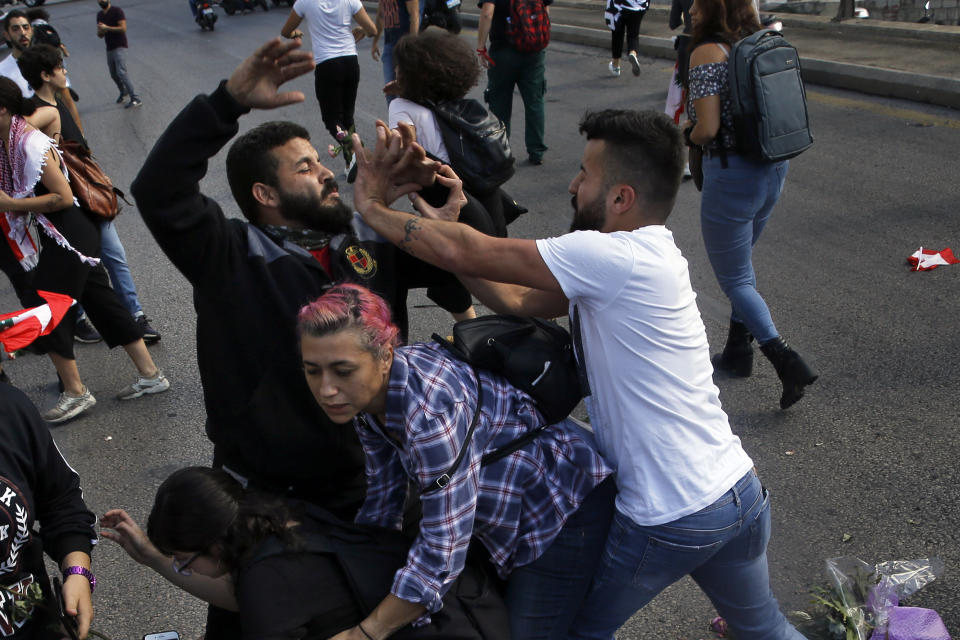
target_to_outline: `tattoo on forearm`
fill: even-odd
[[[399,248],[415,256],[415,252],[409,245],[417,239],[416,234],[421,228],[418,219],[415,217],[411,217],[404,225],[404,237],[399,244]]]

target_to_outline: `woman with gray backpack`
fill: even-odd
[[[715,369],[739,377],[751,376],[753,359],[752,341],[756,339],[764,355],[771,361],[782,384],[781,409],[786,409],[803,397],[805,388],[819,377],[779,334],[765,301],[757,291],[751,252],[780,196],[788,169],[788,160],[812,143],[806,121],[806,107],[795,54],[782,59],[793,64],[796,79],[792,87],[797,93],[786,108],[799,115],[794,145],[781,149],[769,149],[761,126],[758,130],[756,115],[742,111],[746,96],[742,94],[738,73],[731,73],[731,65],[744,64],[736,51],[744,43],[761,53],[760,41],[765,36],[752,0],[695,0],[690,13],[694,24],[690,52],[687,108],[689,119],[683,133],[691,150],[691,168],[697,181],[693,152],[702,153],[702,182],[701,225],[707,253],[719,283],[732,304],[728,339],[722,352],[711,358]],[[772,46],[790,45],[777,41]]]

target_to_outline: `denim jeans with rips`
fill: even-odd
[[[612,640],[615,631],[631,616],[672,583],[689,574],[712,601],[719,614],[725,618],[734,637],[755,640],[803,640],[802,636],[782,614],[770,588],[766,551],[770,535],[770,497],[752,470],[716,502],[695,513],[665,524],[647,527],[638,525],[617,510],[590,593],[572,626],[568,638]]]

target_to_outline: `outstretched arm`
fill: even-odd
[[[239,130],[238,119],[252,108],[270,109],[304,100],[303,92],[279,92],[282,84],[313,69],[312,54],[297,50],[299,41],[275,38],[262,46],[240,64],[227,81],[209,96],[198,96],[176,117],[156,142],[131,188],[141,214],[158,243],[173,263],[193,285],[207,287],[212,291],[221,291],[223,280],[231,275],[226,269],[232,263],[229,259],[237,234],[216,202],[201,193],[199,183],[206,173],[208,160],[217,154]]]
[[[176,586],[213,605],[232,611],[238,610],[232,582],[228,574],[219,578],[212,578],[198,574],[184,575],[173,570],[172,556],[165,556],[152,544],[146,534],[132,518],[122,509],[115,509],[107,512],[101,519],[101,536],[120,545],[129,556],[138,563],[150,568]]]
[[[358,177],[354,188],[355,206],[367,223],[381,235],[409,253],[440,268],[468,278],[479,278],[521,287],[487,287],[480,299],[495,309],[509,308],[512,312],[532,314],[526,306],[534,301],[539,305],[563,313],[567,307],[559,283],[546,266],[533,240],[490,237],[462,224],[450,221],[456,219],[462,202],[462,184],[450,167],[444,166],[436,177],[439,182],[450,189],[449,198],[444,206],[436,210],[413,192],[410,197],[422,217],[393,210],[386,205],[393,190],[397,188],[393,183],[397,167],[403,166],[405,158],[415,154],[415,145],[401,145],[401,134],[378,123],[376,149],[361,148],[358,137],[354,139],[354,148],[358,149]],[[528,289],[544,292],[537,295]]]

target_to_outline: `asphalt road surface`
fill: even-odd
[[[785,413],[778,409],[779,385],[772,367],[760,357],[752,379],[718,379],[725,408],[773,497],[773,537],[768,551],[773,587],[786,612],[807,606],[810,587],[824,580],[824,558],[850,554],[871,562],[939,556],[947,563],[946,575],[907,603],[937,609],[953,632],[960,633],[960,564],[957,451],[960,265],[925,273],[910,272],[904,261],[917,247],[960,247],[956,151],[960,144],[960,116],[955,112],[810,87],[810,109],[817,143],[792,163],[785,192],[754,254],[760,285],[782,333],[822,374],[803,401]],[[173,469],[210,462],[211,448],[203,433],[204,415],[194,347],[194,318],[190,289],[158,249],[133,207],[116,221],[145,310],[164,337],[151,351],[172,382],[170,392],[125,403],[112,398],[135,374],[121,349],[108,352],[103,345],[78,346],[79,369],[100,403],[87,415],[54,430],[55,439],[83,479],[88,505],[98,513],[121,506],[143,522],[157,486]],[[192,95],[210,91],[257,45],[279,31],[288,9],[220,17],[215,32],[202,32],[193,24],[185,1],[121,0],[129,25],[128,71],[145,105],[129,110],[113,103],[118,93],[108,75],[102,42],[95,37],[95,3],[79,1],[50,6],[53,21],[73,54],[67,61],[88,138],[103,166],[121,188],[127,188],[156,138]],[[564,233],[571,217],[566,186],[578,168],[583,143],[575,126],[586,109],[609,107],[662,109],[671,68],[663,61],[646,61],[640,78],[607,76],[607,52],[556,43],[547,53],[549,151],[542,167],[520,166],[508,189],[532,210],[510,228],[514,236],[539,237]],[[133,640],[148,632],[175,629],[190,640],[202,636],[205,607],[133,563],[114,545],[103,542],[94,555],[98,578],[95,627],[116,640]],[[685,579],[664,592],[624,627],[619,639],[706,639],[713,608],[692,582]],[[669,224],[687,259],[712,345],[719,349],[725,336],[727,305],[706,260],[698,226],[699,193],[687,182]],[[360,44],[361,84],[356,116],[361,134],[370,135],[374,118],[386,116],[379,71],[366,41]],[[302,105],[245,116],[242,129],[270,119],[290,119],[308,126],[321,150],[330,142],[322,126],[310,76],[292,83],[308,96]],[[7,367],[15,382],[43,408],[56,398],[54,367],[44,358],[26,357]],[[412,297],[412,337],[422,339],[449,326],[449,318],[418,294]],[[223,152],[212,160],[202,188],[232,215],[238,215],[225,181]],[[522,116],[514,119],[514,149],[524,159]],[[0,309],[16,309],[15,300],[6,282],[0,284]]]

